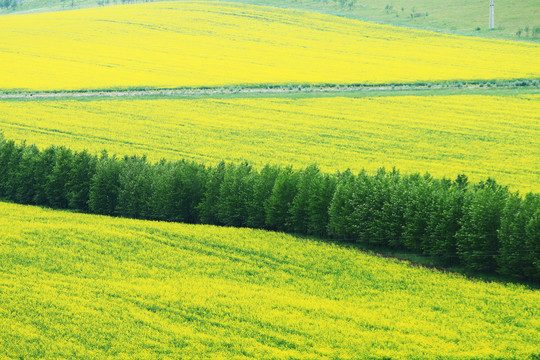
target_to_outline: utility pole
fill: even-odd
[[[494,0],[490,0],[490,5],[489,22],[489,29],[492,30],[495,28],[494,13]]]

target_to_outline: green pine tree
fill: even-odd
[[[265,205],[266,215],[266,224],[268,229],[280,231],[293,231],[290,221],[290,213],[293,201],[297,193],[298,174],[289,167],[282,170],[277,177],[271,195]]]
[[[7,198],[8,196],[10,184],[10,177],[11,173],[10,164],[13,154],[17,152],[17,147],[14,141],[5,141],[2,136],[0,139],[0,197]]]
[[[528,278],[532,279],[540,275],[540,267],[534,263],[539,260],[538,252],[540,249],[540,230],[538,221],[536,220],[540,214],[540,195],[536,194],[529,194],[523,199],[517,194],[512,194],[507,200],[501,216],[501,225],[498,232],[499,244],[499,253],[497,257],[497,261],[500,273],[517,277],[518,278]]]
[[[356,178],[349,169],[342,174],[338,174],[336,182],[336,188],[331,199],[328,212],[329,216],[328,227],[327,231],[329,236],[342,239],[350,240],[354,238],[354,231],[351,220],[351,214],[355,210],[351,201],[355,187]]]
[[[312,188],[312,192],[309,198],[308,209],[309,218],[308,229],[308,234],[315,235],[321,237],[328,236],[329,218],[330,218],[329,213],[330,204],[333,198],[336,187],[337,181],[335,176],[325,175],[315,177]]]
[[[226,167],[217,205],[217,215],[220,222],[225,225],[239,227],[246,226],[249,213],[249,205],[252,200],[253,194],[253,179],[252,166],[247,163],[243,163],[237,166],[231,164]]]
[[[456,181],[452,182],[444,180],[440,182],[438,186],[434,191],[434,201],[428,224],[429,244],[425,250],[430,254],[435,256],[446,265],[455,264],[459,263],[459,258],[457,255],[456,235],[461,228],[461,220],[463,216],[463,208],[465,195],[468,190],[468,185],[466,177],[460,175]]]
[[[145,157],[135,157],[125,158],[119,172],[118,179],[118,194],[116,208],[116,214],[126,217],[135,218],[147,218],[151,213],[149,203],[151,197],[153,177],[153,168],[147,162]]]
[[[508,195],[507,189],[496,184],[492,179],[488,179],[485,183],[480,183],[475,192],[467,192],[464,203],[464,215],[461,222],[461,228],[456,235],[458,255],[463,263],[468,269],[473,271],[490,272],[495,271],[497,267],[496,259],[498,255],[499,243],[497,234],[500,227],[502,212],[505,206]]]
[[[21,163],[26,146],[24,143],[19,146],[15,145],[8,150],[9,157],[7,160],[7,165],[5,169],[4,168],[5,174],[4,196],[8,199],[12,201],[16,201],[17,192],[19,185],[19,175],[20,167]]]
[[[294,232],[301,234],[308,234],[309,216],[309,206],[310,198],[315,190],[315,183],[321,175],[320,171],[316,165],[310,165],[302,171],[298,173],[298,178],[296,196],[294,197],[290,211],[290,223]]]
[[[48,180],[52,172],[55,165],[56,159],[57,147],[50,147],[40,152],[37,161],[36,159],[34,174],[35,188],[34,203],[38,205],[47,206],[51,206],[47,192]]]
[[[214,168],[210,169],[205,187],[204,196],[201,202],[197,207],[200,222],[204,224],[208,224],[223,225],[219,220],[217,206],[219,200],[221,185],[223,181],[225,173],[226,164],[222,161]]]
[[[119,176],[123,164],[114,157],[110,158],[105,151],[103,152],[97,164],[96,171],[91,183],[89,198],[89,207],[91,212],[94,213],[106,215],[116,215],[116,211],[119,189]]]
[[[32,145],[25,148],[19,165],[19,170],[16,176],[17,187],[15,197],[15,202],[23,204],[34,204],[34,200],[36,189],[35,176],[36,162],[40,154],[36,146]]]
[[[432,178],[427,173],[423,178],[417,174],[408,177],[404,179],[402,188],[403,190],[402,196],[404,205],[404,222],[402,236],[403,244],[407,249],[422,253],[429,253],[430,247],[430,242],[428,230],[428,225],[434,202],[433,188],[435,187],[432,182]]]
[[[46,188],[46,192],[49,204],[54,208],[59,208],[63,209],[68,208],[69,201],[68,200],[68,192],[69,194],[68,186],[73,164],[73,155],[71,150],[62,147],[57,150],[56,153],[54,165],[50,174],[47,179]]]
[[[266,165],[255,177],[253,187],[253,194],[252,199],[248,205],[249,209],[248,215],[247,226],[255,228],[264,228],[266,224],[266,217],[265,204],[270,197],[277,177],[281,169],[275,166]]]
[[[91,155],[85,150],[74,155],[72,171],[71,170],[70,179],[68,184],[69,192],[68,198],[70,208],[79,210],[84,212],[88,212],[89,208],[88,204],[89,200],[90,188],[92,179],[96,172],[97,160],[95,156]]]

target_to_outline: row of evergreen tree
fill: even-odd
[[[326,175],[313,165],[301,170],[268,165],[257,171],[249,163],[233,164],[222,162],[213,168],[189,161],[163,161],[153,164],[142,157],[117,158],[106,153],[96,156],[85,151],[75,152],[63,147],[51,147],[41,151],[36,147],[0,139],[0,197],[22,204],[32,204],[99,214],[156,220],[257,228],[348,240],[352,242],[407,250],[435,256],[446,264],[461,264],[474,271],[500,273],[534,281],[540,280],[540,194],[529,194],[523,197],[490,180],[471,185],[463,174],[453,180],[435,179],[428,175],[402,175],[396,171],[379,170],[375,175],[347,172]]]

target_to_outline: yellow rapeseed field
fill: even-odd
[[[522,286],[472,281],[462,276],[415,267],[408,264],[363,253],[353,249],[272,232],[119,219],[49,210],[34,207],[0,203],[0,346],[2,359],[38,358],[43,359],[345,359],[526,359],[537,353],[540,334],[540,293]]]
[[[316,162],[325,171],[352,169],[357,172],[363,168],[373,171],[382,166],[409,172],[428,172],[439,177],[453,177],[464,172],[476,181],[490,176],[502,183],[524,191],[540,191],[540,95],[498,96],[468,95],[447,96],[407,96],[360,98],[341,97],[292,99],[279,98],[183,99],[156,99],[152,100],[126,99],[81,101],[73,100],[29,102],[0,101],[0,125],[7,138],[41,146],[63,145],[76,150],[89,149],[96,154],[104,149],[121,155],[146,154],[151,160],[187,158],[213,164],[223,159],[237,162],[247,160],[257,165],[272,163],[302,167]]]
[[[307,83],[403,83],[440,80],[540,78],[540,45],[535,44],[454,36],[377,24],[314,13],[248,5],[216,2],[186,2],[182,1],[141,4],[49,13],[2,16],[0,23],[0,90],[68,90],[104,88],[183,87]]]

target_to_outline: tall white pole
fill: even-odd
[[[490,5],[489,22],[489,28],[490,30],[495,28],[494,21],[494,0],[490,0]]]

